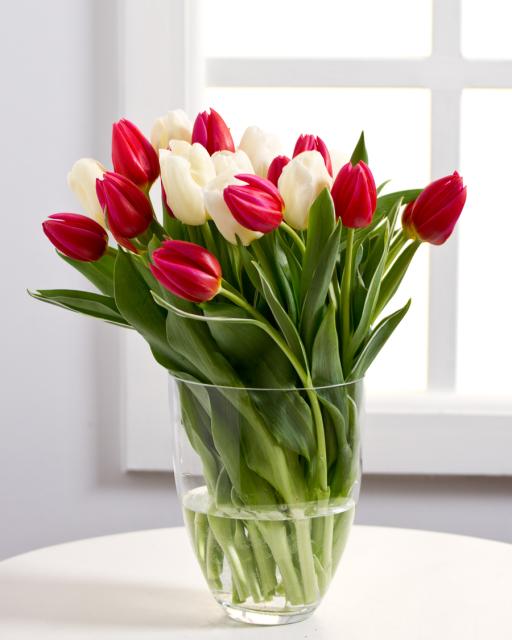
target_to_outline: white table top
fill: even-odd
[[[354,527],[343,559],[324,601],[310,620],[283,627],[252,627],[231,622],[210,595],[182,528],[153,530],[85,540],[34,551],[0,563],[0,639],[75,640],[121,640],[163,638],[181,640],[247,638],[377,640],[510,640],[512,636],[512,546],[480,539],[420,531],[372,527]]]

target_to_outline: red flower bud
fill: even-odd
[[[431,183],[423,190],[415,201],[408,204],[403,213],[402,224],[405,231],[411,238],[437,245],[443,244],[451,235],[464,206],[466,200],[467,190],[460,175],[455,171],[452,175],[441,178]]]
[[[166,240],[162,246],[154,251],[152,255],[153,264],[149,266],[155,278],[167,289],[177,296],[196,303],[210,300],[217,294],[221,286],[222,273],[220,265],[215,256],[202,247],[190,242],[175,240]]]
[[[283,155],[279,155],[274,158],[269,166],[267,173],[267,179],[271,181],[277,188],[278,185],[278,181],[284,167],[290,162],[290,158]]]
[[[309,134],[301,134],[297,140],[293,153],[293,157],[305,151],[318,151],[322,155],[327,169],[330,175],[333,176],[331,158],[325,142],[320,137]]]
[[[48,220],[42,223],[43,231],[59,252],[72,259],[89,262],[95,261],[102,257],[108,247],[108,237],[104,228],[92,219],[83,215],[71,213],[59,213],[49,216]]]
[[[334,182],[331,192],[335,207],[336,217],[341,219],[344,226],[351,228],[359,228],[369,226],[376,208],[377,195],[375,182],[371,171],[362,160],[355,165],[348,163],[341,168]]]
[[[282,221],[283,217],[284,202],[279,192],[274,184],[268,180],[252,174],[237,174],[236,178],[245,182],[245,185],[228,185],[223,192],[224,200],[236,221],[241,225],[251,230],[263,233],[267,233],[278,227]]]
[[[151,204],[148,198],[132,181],[120,174],[106,171],[102,180],[97,180],[96,184],[97,196],[102,207],[105,211],[109,228],[118,241],[122,244],[122,239],[133,238],[145,232],[153,220],[153,212]]]
[[[205,111],[197,115],[193,128],[192,135],[192,143],[198,142],[206,148],[210,155],[221,150],[235,151],[235,146],[230,131],[225,122],[222,118],[214,109],[210,109],[210,113]]]
[[[114,123],[112,133],[112,160],[115,172],[119,173],[128,178],[138,186],[146,188],[152,184],[159,175],[159,162],[157,154],[151,144],[134,124],[125,119],[121,119],[118,123]]]

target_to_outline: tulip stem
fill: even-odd
[[[304,255],[306,249],[304,243],[298,234],[288,224],[283,221],[280,225],[280,228],[288,234],[292,239],[299,249],[302,255]]]
[[[340,299],[340,304],[342,316],[342,351],[343,371],[346,379],[349,373],[350,357],[349,349],[350,345],[350,299],[352,275],[353,248],[354,234],[354,228],[348,228],[347,232],[345,262],[342,279]]]

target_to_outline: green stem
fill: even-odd
[[[345,263],[342,280],[341,295],[340,303],[342,316],[342,350],[343,370],[346,377],[349,372],[350,362],[350,352],[349,354],[351,326],[350,317],[350,301],[352,274],[353,252],[354,229],[350,227],[347,231]]]
[[[288,224],[283,221],[280,225],[280,228],[285,231],[294,242],[299,249],[302,255],[304,255],[306,250],[305,245],[300,236],[296,233],[294,229],[289,226]]]
[[[295,567],[292,554],[289,547],[289,540],[284,522],[257,520],[256,524],[265,541],[271,550],[282,577],[282,585],[285,591],[286,597],[290,604],[295,605],[299,605],[304,603],[304,598],[300,580]]]
[[[310,519],[299,519],[293,521],[296,531],[298,558],[302,576],[302,582],[304,593],[304,601],[306,604],[316,602],[319,594],[319,589],[313,553],[310,529]]]
[[[261,535],[255,522],[247,520],[245,524],[259,574],[262,594],[265,600],[269,600],[274,595],[277,584],[276,573],[276,564],[271,551]]]

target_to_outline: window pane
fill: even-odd
[[[512,396],[512,377],[510,361],[512,350],[512,332],[511,328],[512,310],[510,242],[512,235],[512,208],[507,193],[511,173],[510,152],[512,145],[512,90],[468,90],[463,93],[462,112],[462,168],[465,181],[468,185],[468,198],[466,208],[462,215],[459,231],[460,235],[458,341],[458,372],[457,381],[459,390],[479,394],[503,394]]]
[[[461,46],[463,55],[469,58],[495,59],[512,58],[512,39],[510,35],[512,20],[512,3],[508,0],[466,0],[462,0],[462,37]]]
[[[380,0],[317,0],[313,3],[309,0],[261,0],[253,5],[237,0],[209,0],[204,3],[205,17],[205,52],[208,57],[328,57],[334,58],[409,57],[429,56],[431,50],[431,0],[388,0],[384,2]]]
[[[336,150],[348,160],[360,132],[364,127],[370,159],[370,163],[378,183],[391,177],[394,181],[387,187],[388,191],[425,185],[429,179],[430,153],[430,95],[426,89],[352,89],[330,88],[326,89],[280,88],[225,88],[209,87],[207,91],[207,103],[220,111],[232,130],[235,140],[239,139],[246,126],[256,124],[266,130],[279,133],[283,142],[282,152],[290,156],[296,139],[300,133],[313,133],[321,136],[330,148]],[[426,378],[427,295],[428,281],[428,252],[423,247],[392,308],[412,295],[415,300],[408,315],[392,340],[392,344],[383,351],[373,367],[369,379],[370,389],[403,391],[424,389]]]

